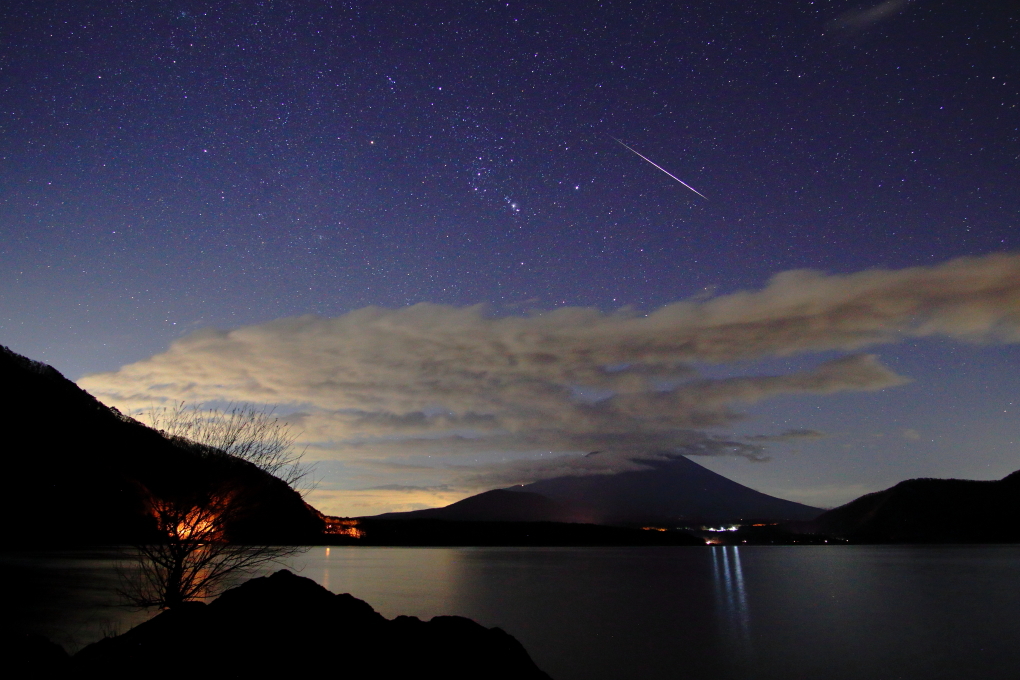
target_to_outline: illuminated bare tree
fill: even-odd
[[[257,514],[262,492],[278,481],[265,477],[262,481],[250,479],[244,484],[217,483],[204,492],[148,493],[148,504],[158,538],[147,544],[135,546],[135,570],[124,577],[122,593],[134,606],[170,608],[189,600],[210,596],[230,577],[254,571],[263,564],[277,561],[306,549],[301,547],[269,545],[241,545],[231,542],[231,528]],[[196,443],[203,454],[223,460],[239,459],[250,463],[293,488],[307,474],[300,464],[303,453],[293,450],[294,437],[287,426],[270,411],[251,406],[232,404],[221,410],[187,406],[182,402],[167,407],[150,409],[147,420],[166,437],[194,451]]]
[[[227,493],[199,499],[169,501],[153,498],[150,503],[159,533],[165,539],[153,543],[135,546],[136,569],[125,577],[121,592],[133,606],[171,608],[187,601],[210,596],[231,576],[252,572],[262,565],[278,561],[305,549],[300,547],[235,545],[227,541],[226,528],[243,510],[242,493]]]

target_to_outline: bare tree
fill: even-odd
[[[151,426],[170,438],[179,438],[205,445],[250,462],[294,488],[306,477],[308,470],[300,465],[305,451],[296,451],[293,446],[296,436],[291,434],[289,426],[274,415],[273,410],[244,404],[230,403],[223,409],[205,408],[201,405],[188,406],[182,401],[167,407],[151,407],[146,415]]]
[[[231,577],[252,572],[262,565],[278,561],[306,549],[302,547],[271,545],[241,545],[231,542],[230,527],[245,519],[259,504],[259,488],[229,482],[222,482],[207,489],[157,495],[148,492],[148,504],[159,538],[150,543],[134,546],[135,570],[125,571],[121,593],[134,606],[169,608],[190,600],[211,596]],[[245,405],[229,405],[223,410],[187,406],[182,402],[169,407],[149,409],[148,420],[165,437],[192,449],[196,444],[215,457],[240,459],[249,462],[293,488],[306,475],[299,463],[304,452],[295,452],[292,447],[295,437],[290,434],[288,426],[267,410]]]
[[[121,593],[133,606],[168,608],[177,606],[186,601],[211,596],[231,577],[251,572],[265,564],[279,561],[306,549],[294,546],[238,545],[227,541],[226,528],[243,511],[244,505],[238,498],[244,493],[225,493],[199,499],[171,500],[152,498],[150,504],[162,540],[135,546],[133,558],[137,568],[125,573]]]

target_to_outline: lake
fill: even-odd
[[[290,559],[288,567],[336,592],[351,592],[386,616],[456,614],[508,631],[522,642],[539,666],[557,680],[679,679],[911,679],[1020,678],[1020,546],[719,546],[715,547],[599,548],[397,548],[317,547]],[[18,584],[7,615],[73,649],[145,619],[144,614],[112,607],[117,581],[115,551],[0,553],[2,575]]]

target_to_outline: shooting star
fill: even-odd
[[[709,199],[691,186],[668,171],[650,159],[640,153],[619,139],[614,137],[610,137],[614,140],[630,151],[649,163],[675,180],[704,199],[709,201]]]

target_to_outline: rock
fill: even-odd
[[[423,677],[441,677],[447,680],[487,678],[493,680],[548,679],[514,638],[498,628],[488,629],[468,619],[455,616],[437,616],[427,622],[404,615],[388,621],[366,603],[347,594],[334,594],[310,580],[283,570],[268,577],[254,579],[226,592],[210,604],[192,603],[162,613],[122,635],[102,640],[81,650],[72,660],[77,674],[110,678],[268,678],[320,672],[339,677],[370,677],[376,679]]]
[[[9,677],[22,677],[45,680],[50,678],[67,677],[70,658],[62,647],[41,635],[19,631],[4,631],[0,636],[0,661],[6,673],[14,669],[15,675]]]

